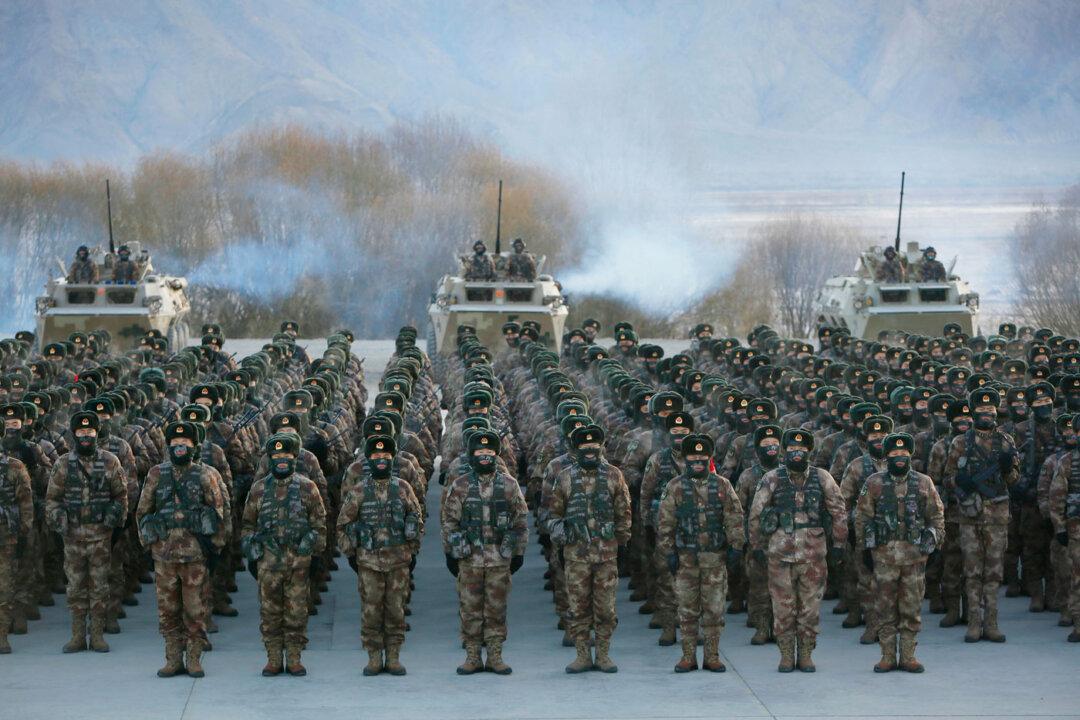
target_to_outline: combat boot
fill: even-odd
[[[8,634],[7,627],[5,626],[0,629],[0,654],[11,654],[12,650],[11,646],[8,640]]]
[[[13,635],[24,635],[28,633],[27,617],[22,605],[16,602],[13,606],[11,618],[11,629],[10,633]]]
[[[860,644],[865,645],[870,645],[875,644],[878,640],[878,629],[872,624],[868,620],[865,628],[860,638]]]
[[[226,600],[222,600],[214,606],[211,614],[224,617],[236,617],[240,613]]]
[[[101,616],[92,616],[90,621],[89,646],[94,652],[103,653],[109,652],[110,648],[104,637],[105,618]]]
[[[764,613],[755,619],[755,632],[750,641],[752,645],[763,645],[768,643],[771,638],[771,628],[767,617]]]
[[[593,660],[587,639],[582,638],[575,640],[576,656],[575,660],[565,667],[565,671],[569,674],[577,674],[592,669],[593,665]]]
[[[575,642],[570,634],[569,630],[564,630],[562,641],[562,647],[575,647]]]
[[[201,641],[197,640],[193,640],[188,642],[186,649],[186,666],[187,674],[193,678],[202,678],[205,674],[201,664],[201,657],[203,650]]]
[[[667,618],[662,622],[662,631],[657,644],[664,647],[673,646],[676,641],[676,631],[674,621]]]
[[[368,649],[369,661],[361,671],[364,676],[370,677],[379,675],[384,670],[383,659],[383,654],[381,649]]]
[[[301,648],[297,645],[290,645],[285,648],[286,668],[286,672],[290,675],[296,677],[306,676],[307,672],[305,667],[301,661]]]
[[[655,612],[655,607],[652,600],[646,600],[638,609],[638,613],[644,615],[651,614]]]
[[[68,654],[87,650],[86,635],[86,614],[79,612],[73,612],[72,617],[72,636],[68,643],[63,646],[62,652]]]
[[[630,594],[629,599],[632,602],[642,602],[647,599],[647,595],[643,587],[635,587]]]
[[[484,669],[481,657],[481,649],[479,644],[466,644],[466,658],[462,665],[458,666],[456,671],[458,675],[471,675],[479,672]]]
[[[849,612],[849,608],[847,602],[845,598],[841,597],[833,608],[830,614],[837,615],[841,615],[845,614]]]
[[[1073,630],[1067,638],[1067,641],[1071,643],[1080,643],[1080,621],[1077,621],[1074,626]]]
[[[794,635],[777,636],[777,643],[780,653],[781,659],[778,668],[778,672],[783,673],[792,673],[795,667],[795,639]]]
[[[981,616],[979,608],[968,608],[967,632],[965,634],[964,641],[968,643],[973,643],[978,642],[982,639],[983,629]]]
[[[595,660],[593,668],[604,673],[614,673],[618,672],[618,666],[609,658],[610,638],[603,638],[597,637],[595,642],[596,648]]]
[[[1031,597],[1029,605],[1029,612],[1034,613],[1043,613],[1046,609],[1044,596],[1041,590],[1036,589],[1031,592]]]
[[[32,602],[23,606],[23,610],[26,620],[33,621],[39,621],[41,618],[40,610],[36,602]]]
[[[682,657],[674,668],[675,673],[684,673],[694,671],[698,669],[696,654],[696,638],[684,635],[682,641]]]
[[[406,674],[406,668],[399,661],[400,645],[391,645],[386,648],[386,656],[385,669],[388,674],[395,676],[402,676]]]
[[[950,598],[945,600],[945,616],[939,622],[939,627],[946,628],[950,628],[955,626],[959,623],[960,617],[960,602],[959,598]]]
[[[1010,598],[1019,597],[1022,593],[1019,580],[1014,578],[1008,581],[1005,597]]]
[[[909,633],[905,632],[900,634],[900,658],[899,665],[900,669],[910,673],[920,673],[924,672],[924,666],[915,658],[916,637],[914,633]]]
[[[726,672],[726,667],[720,658],[719,651],[719,647],[720,635],[706,635],[704,642],[703,668],[711,672]]]
[[[51,607],[55,606],[55,601],[51,593],[47,587],[42,587],[38,593],[36,601],[38,605],[45,607]]]
[[[498,675],[508,675],[512,673],[512,668],[503,661],[502,656],[502,641],[498,640],[494,640],[487,643],[487,654],[484,669]]]
[[[816,667],[813,662],[812,657],[812,653],[816,645],[816,638],[808,636],[799,638],[798,647],[798,652],[797,667],[801,672],[810,673],[816,672]]]
[[[842,622],[842,627],[846,629],[851,629],[859,626],[864,623],[863,615],[859,606],[853,604],[850,605],[848,614]]]
[[[267,656],[267,662],[262,671],[263,677],[271,677],[279,675],[283,672],[282,651],[282,645],[278,643],[269,643],[265,645]]]
[[[874,673],[886,673],[895,670],[897,666],[897,639],[895,635],[881,637],[880,644],[882,656],[879,662],[873,666]]]
[[[110,611],[106,613],[104,625],[104,632],[107,634],[119,634],[121,630],[116,614]]]
[[[746,603],[744,599],[739,598],[731,600],[729,604],[727,611],[728,614],[740,614],[746,611]]]
[[[1004,643],[1007,637],[998,629],[998,615],[996,603],[988,603],[988,607],[986,611],[986,616],[985,625],[982,634],[983,638],[992,642],[999,643]]]
[[[157,671],[157,676],[161,678],[170,678],[184,673],[185,669],[183,659],[182,644],[180,640],[176,639],[166,639],[165,644],[165,665]]]

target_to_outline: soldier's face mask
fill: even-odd
[[[962,434],[971,429],[972,421],[969,417],[963,416],[965,417],[957,417],[951,421],[951,426],[954,434]]]
[[[391,472],[391,461],[389,458],[381,457],[379,458],[371,458],[367,460],[369,469],[373,477],[377,479],[385,479],[389,477]]]
[[[906,454],[889,455],[886,461],[889,474],[895,477],[903,477],[908,473],[910,466],[910,456]]]
[[[470,463],[474,470],[481,473],[489,473],[495,470],[496,460],[494,452],[489,450],[476,450],[470,457]]]
[[[579,447],[576,451],[576,457],[579,464],[583,469],[592,470],[598,468],[600,461],[600,449],[598,444],[592,443]]]
[[[791,472],[801,473],[807,470],[809,463],[809,453],[805,448],[799,447],[793,447],[786,450],[784,460],[786,466]]]
[[[907,424],[911,422],[914,414],[913,408],[909,405],[898,405],[896,411],[897,416],[901,424]]]
[[[918,403],[917,403],[912,412],[912,419],[916,426],[922,428],[928,427],[930,423],[930,415],[928,407],[925,403],[920,407]]]
[[[169,456],[172,463],[179,466],[185,466],[191,463],[193,459],[193,448],[187,444],[179,443],[169,445]]]
[[[84,434],[75,437],[76,451],[79,455],[86,456],[93,455],[96,449],[97,443],[97,435]]]
[[[295,458],[286,455],[271,457],[271,472],[274,477],[279,479],[283,479],[288,477],[294,473],[296,462]]]
[[[689,434],[689,430],[677,432],[673,431],[669,432],[670,441],[672,446],[677,452],[681,452],[682,438]]]
[[[1032,409],[1036,420],[1045,422],[1053,418],[1054,407],[1052,402],[1045,403],[1047,404],[1035,405]]]
[[[88,252],[86,251],[79,251],[77,254],[77,258],[80,260],[86,260],[88,257]]]
[[[867,443],[869,452],[874,459],[879,459],[883,457],[884,453],[883,442],[883,437],[879,436],[869,438]]]
[[[767,443],[758,446],[757,451],[757,456],[764,467],[771,469],[777,467],[779,463],[780,453],[779,441]]]
[[[695,455],[688,458],[686,463],[687,471],[690,477],[699,479],[707,476],[709,471],[709,458],[706,456]]]
[[[1080,411],[1080,393],[1071,392],[1066,394],[1065,399],[1066,401],[1066,405],[1070,412]]]
[[[974,416],[974,425],[977,430],[986,431],[993,430],[997,424],[997,417],[995,412],[991,411],[984,411],[982,412],[977,412]]]
[[[1029,408],[1025,403],[1019,402],[1010,405],[1009,407],[1011,419],[1017,422],[1021,421],[1027,418],[1029,413]]]
[[[1078,436],[1070,430],[1061,434],[1061,441],[1063,446],[1071,449],[1077,447],[1078,443]]]

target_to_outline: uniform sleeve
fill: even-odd
[[[524,496],[518,483],[511,478],[505,484],[512,516],[512,529],[515,539],[513,554],[523,556],[528,548],[528,522],[529,510]]]
[[[1071,465],[1072,459],[1071,454],[1063,457],[1058,463],[1048,492],[1050,517],[1055,533],[1059,533],[1067,530],[1066,516],[1068,481],[1071,474]]]
[[[737,468],[743,445],[745,442],[745,436],[737,436],[729,446],[726,453],[720,468],[718,469],[718,473],[725,477],[731,477]]]
[[[852,533],[854,532],[855,541],[854,545],[858,549],[865,548],[865,532],[866,524],[874,517],[876,510],[876,503],[880,495],[881,485],[880,480],[872,476],[871,478],[867,479],[864,492],[858,496],[854,508]]]
[[[849,509],[854,509],[856,502],[856,490],[861,472],[861,463],[853,462],[849,462],[843,473],[842,480],[840,486],[840,491],[845,507]]]
[[[754,496],[748,519],[749,536],[749,543],[752,550],[765,549],[763,544],[764,540],[760,528],[760,517],[762,512],[771,502],[775,484],[774,477],[771,472],[766,475]]]
[[[241,538],[247,538],[255,533],[258,521],[259,509],[264,489],[263,483],[254,483],[251,488],[246,501],[242,516],[241,529]]]
[[[458,531],[462,509],[460,480],[456,477],[452,484],[447,486],[447,491],[443,498],[440,510],[441,537],[444,554],[450,554],[451,546],[449,541],[450,535]]]
[[[943,486],[947,492],[952,491],[956,486],[956,477],[958,470],[958,461],[964,451],[964,441],[963,436],[958,436],[947,443],[946,450],[946,457],[942,473],[942,478]]]
[[[149,547],[149,544],[143,536],[141,528],[143,518],[155,511],[155,503],[156,489],[160,480],[160,471],[156,465],[149,470],[140,495],[135,515],[136,525],[139,531],[139,537],[141,544],[145,547]]]
[[[1020,457],[1017,451],[1015,441],[1008,434],[1002,433],[1004,437],[1004,445],[1003,452],[1008,452],[1012,454],[1012,461],[1010,469],[1003,474],[1003,479],[1009,487],[1016,485],[1020,479]]]
[[[52,470],[46,492],[46,521],[52,529],[59,532],[63,531],[61,518],[64,514],[64,505],[63,501],[66,482],[66,463],[57,463]]]
[[[651,506],[657,483],[657,479],[659,463],[656,452],[647,460],[642,477],[639,508],[640,519],[644,525],[650,525]]]
[[[9,470],[12,474],[15,487],[15,498],[20,514],[20,535],[29,536],[33,529],[34,518],[33,495],[30,478],[25,466],[19,461],[12,458],[9,465]]]
[[[343,499],[337,519],[337,546],[346,557],[352,556],[356,550],[353,537],[344,528],[355,520],[358,510],[357,492],[348,492]]]
[[[1037,505],[1043,518],[1050,518],[1049,501],[1049,488],[1055,472],[1058,461],[1056,456],[1052,455],[1047,457],[1040,470],[1037,487]]]
[[[111,500],[120,504],[121,508],[121,517],[127,517],[129,510],[129,478],[123,467],[121,466],[120,461],[114,457],[108,470],[110,483]]]
[[[407,483],[404,483],[399,485],[403,494],[403,500],[407,512],[415,514],[417,521],[417,539],[410,542],[412,554],[418,554],[420,547],[420,538],[424,537],[425,527],[424,518],[420,504],[415,494]]]
[[[308,523],[318,536],[312,554],[314,556],[321,555],[325,550],[327,538],[326,516],[327,517],[325,504],[315,483],[308,478],[304,484],[305,494],[307,500],[306,507]]]
[[[670,485],[660,502],[658,525],[656,531],[656,545],[661,554],[666,557],[675,551],[674,535],[676,523],[676,509],[681,499],[682,490],[681,483]]]
[[[744,509],[738,494],[726,477],[720,477],[721,499],[724,509],[725,528],[729,545],[734,548],[739,549],[743,548],[746,543],[744,515]]]
[[[823,489],[825,506],[832,518],[833,539],[835,547],[842,547],[848,537],[848,519],[846,509],[838,486],[832,476],[823,472],[820,481]]]
[[[213,468],[206,465],[202,480],[203,490],[203,503],[207,506],[213,508],[219,519],[218,527],[211,539],[213,546],[219,550],[225,546],[230,527],[229,515],[226,511],[226,492],[220,474]]]
[[[933,528],[939,548],[944,543],[945,531],[944,506],[939,494],[930,477],[925,477],[923,481],[925,486],[924,491],[926,498],[926,525]]]
[[[620,545],[625,545],[630,542],[632,518],[632,512],[629,491],[622,473],[617,468],[611,467],[612,472],[608,482],[612,487],[615,528],[615,540]]]
[[[849,453],[846,445],[841,446],[833,458],[831,464],[827,469],[830,475],[834,477],[843,477],[848,461]]]

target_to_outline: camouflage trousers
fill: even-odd
[[[111,543],[109,536],[96,541],[66,541],[64,548],[64,569],[68,580],[67,591],[67,604],[73,612],[85,613],[90,612],[91,616],[105,618],[110,593]]]
[[[941,590],[942,598],[947,601],[954,600],[958,601],[963,593],[964,581],[964,563],[959,522],[947,522],[945,524],[945,542],[939,553],[941,560]]]
[[[507,636],[506,616],[507,612],[507,602],[512,583],[508,565],[486,567],[463,564],[459,566],[459,572],[456,581],[458,595],[461,636],[466,645],[489,644],[493,641],[504,641]]]
[[[675,593],[677,598],[679,627],[683,638],[696,638],[700,629],[704,637],[719,637],[725,624],[725,603],[728,587],[728,573],[724,564],[703,567],[683,555],[674,578]]]
[[[676,615],[677,605],[674,586],[674,578],[669,569],[666,557],[658,548],[654,548],[651,555],[654,581],[652,597],[655,609],[655,618],[663,626],[674,625],[676,621]]]
[[[963,554],[964,582],[968,613],[979,612],[985,606],[989,611],[997,608],[997,593],[1003,579],[1004,557],[1008,531],[1006,525],[972,524],[960,524],[961,549]]]
[[[205,599],[205,588],[208,583],[205,563],[199,562],[179,563],[156,561],[154,574],[158,608],[159,631],[166,640],[175,640],[183,642],[206,639],[206,620],[208,615]]]
[[[797,634],[801,637],[814,637],[819,633],[821,600],[824,594],[827,570],[825,559],[803,562],[786,562],[769,557],[768,581],[774,616],[774,634],[779,637]]]
[[[25,549],[22,558],[12,560],[14,564],[13,570],[15,583],[13,593],[12,602],[23,607],[28,607],[37,602],[37,595],[46,589],[41,550],[41,535],[34,530],[27,538]]]
[[[849,543],[845,548],[845,560],[841,569],[843,577],[843,595],[849,609],[863,612],[867,624],[872,626],[871,618],[876,615],[875,573],[866,568],[862,560],[862,551]]]
[[[127,588],[126,583],[125,560],[129,552],[125,539],[121,539],[111,546],[109,573],[109,596],[106,609],[109,616],[114,617],[118,616]]]
[[[1070,581],[1072,576],[1069,553],[1069,547],[1062,546],[1054,540],[1050,548],[1050,563],[1052,570],[1053,583],[1048,596],[1048,604],[1059,609],[1063,617],[1070,617],[1069,610],[1069,603]]]
[[[1043,594],[1044,583],[1049,577],[1049,547],[1054,534],[1051,522],[1043,516],[1035,503],[1025,503],[1021,506],[1019,530],[1021,538],[1021,556],[1024,584],[1029,594]]]
[[[750,553],[745,558],[745,571],[747,579],[747,592],[748,612],[751,622],[756,625],[759,620],[767,621],[771,627],[772,621],[772,609],[768,581],[768,564],[755,561]]]
[[[260,567],[258,574],[260,613],[260,630],[264,644],[268,647],[284,645],[305,648],[307,643],[306,631],[308,619],[308,583],[309,567],[307,563],[280,570],[271,570]]]
[[[405,607],[409,589],[409,567],[405,565],[384,572],[370,569],[362,565],[358,569],[358,579],[361,602],[361,639],[364,650],[375,651],[391,646],[402,646],[405,636]]]
[[[16,580],[18,561],[14,556],[16,543],[15,539],[9,537],[0,542],[0,634],[6,635],[13,611],[13,605],[15,598]]]
[[[1010,499],[1009,503],[1010,507],[1009,521],[1007,529],[1007,536],[1005,548],[1003,554],[1003,579],[1007,584],[1011,585],[1020,583],[1021,573],[1019,565],[1022,552],[1022,546],[1023,538],[1020,531],[1021,504]]]
[[[594,563],[567,560],[565,571],[569,605],[568,614],[568,630],[575,640],[588,639],[590,630],[594,630],[597,638],[610,640],[617,624],[615,597],[618,581],[617,563],[614,559],[606,562]]]
[[[553,550],[548,553],[549,569],[551,573],[551,579],[553,590],[553,597],[556,611],[562,620],[566,621],[568,610],[568,598],[566,585],[565,570],[560,559],[557,551]]]
[[[1067,551],[1071,573],[1069,579],[1068,611],[1075,628],[1080,628],[1080,521],[1074,519],[1069,521],[1069,527],[1068,531],[1069,543],[1067,547],[1062,549]]]
[[[925,573],[926,561],[924,560],[908,564],[897,564],[886,562],[875,562],[873,574],[876,591],[876,620],[878,624],[878,636],[883,639],[895,636],[898,631],[902,633],[918,633],[921,629],[921,605],[925,589]]]

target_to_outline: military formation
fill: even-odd
[[[964,642],[1006,642],[998,621],[998,594],[1030,596],[1030,612],[1057,611],[1072,643],[1080,640],[1080,342],[1046,330],[1005,324],[991,337],[968,337],[951,325],[938,338],[891,332],[874,343],[822,326],[816,347],[759,325],[744,340],[716,337],[706,322],[693,327],[686,350],[668,357],[659,345],[641,343],[629,322],[612,327],[613,345],[600,345],[601,324],[588,320],[566,333],[560,352],[545,346],[533,321],[505,323],[503,347],[485,348],[466,324],[457,329],[456,352],[429,357],[417,345],[417,330],[403,326],[369,407],[363,368],[346,329],[332,334],[321,357],[312,360],[296,340],[300,327],[290,320],[255,354],[236,360],[219,325],[207,324],[199,345],[175,349],[153,332],[122,353],[106,332],[79,333],[37,349],[29,331],[0,341],[0,654],[63,592],[70,612],[71,635],[62,652],[106,651],[145,584],[155,588],[166,662],[157,675],[201,677],[218,617],[233,617],[237,574],[246,570],[256,579],[266,676],[303,675],[307,628],[340,558],[357,574],[365,676],[406,674],[403,657],[417,555],[427,526],[429,483],[436,480],[439,536],[447,570],[456,582],[463,660],[456,673],[509,675],[507,609],[513,578],[534,546],[540,550],[562,644],[574,652],[565,672],[618,672],[612,649],[618,623],[616,600],[622,578],[663,646],[680,646],[674,672],[726,671],[719,646],[728,617],[745,614],[754,645],[777,645],[780,672],[812,672],[823,600],[837,598],[844,629],[863,628],[859,641],[882,648],[874,672],[925,671],[916,654],[924,598],[943,627],[964,627]]]

